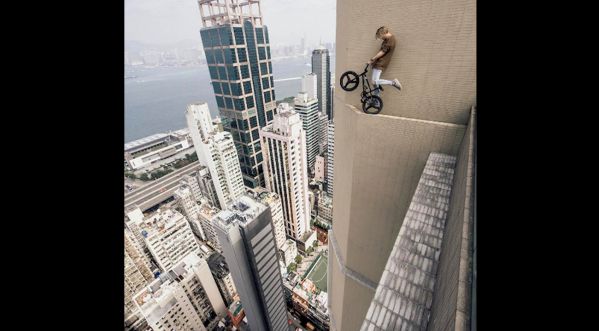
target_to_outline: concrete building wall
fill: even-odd
[[[339,89],[335,95],[334,139],[335,143],[334,163],[333,228],[329,234],[330,257],[329,266],[333,277],[329,289],[329,301],[331,316],[331,330],[355,331],[359,329],[407,210],[428,156],[432,151],[456,156],[465,133],[472,106],[476,104],[476,4],[474,0],[383,0],[375,2],[346,0],[337,2],[336,81],[347,70],[362,72],[366,61],[376,54],[381,42],[374,39],[376,28],[386,24],[395,34],[398,42],[390,65],[381,78],[386,79],[399,78],[403,86],[401,93],[389,88],[383,92],[384,110],[376,117],[361,112],[359,89],[349,93]]]
[[[435,287],[428,330],[450,330],[461,331],[470,330],[470,295],[472,269],[473,221],[473,196],[472,192],[473,180],[474,127],[475,123],[474,118],[475,110],[473,110],[466,134],[459,151],[452,193],[437,274],[437,282]]]
[[[397,45],[389,67],[382,74],[381,79],[399,78],[403,87],[400,93],[389,87],[383,93],[384,107],[381,114],[463,124],[467,123],[471,106],[476,102],[476,0],[387,0],[373,1],[351,0],[337,0],[336,52],[336,69],[334,86],[339,87],[339,78],[345,71],[352,70],[359,73],[363,70],[366,61],[375,55],[381,44],[373,37],[378,27],[385,25],[396,35]],[[341,99],[334,104],[340,106],[346,103],[359,105],[361,88],[348,93],[339,88],[335,96]]]

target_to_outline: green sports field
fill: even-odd
[[[310,266],[308,274],[305,276],[309,279],[315,284],[318,289],[325,292],[327,291],[327,258],[321,255],[314,263]]]

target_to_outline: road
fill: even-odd
[[[198,161],[192,163],[149,183],[134,190],[125,195],[125,210],[130,207],[137,206],[143,211],[164,200],[173,195],[174,191],[178,188],[180,179],[185,175],[197,171],[201,167]]]

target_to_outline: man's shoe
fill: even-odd
[[[393,86],[399,90],[403,89],[402,88],[402,87],[398,79],[397,78],[393,80]]]

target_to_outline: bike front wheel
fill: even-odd
[[[348,91],[352,91],[356,89],[358,87],[359,83],[359,77],[357,73],[352,71],[348,71],[344,73],[343,73],[340,78],[340,85],[343,90]]]
[[[362,102],[363,107],[363,111],[368,114],[376,114],[380,113],[383,107],[383,103],[382,99],[378,96],[375,95],[365,96],[363,103]]]

